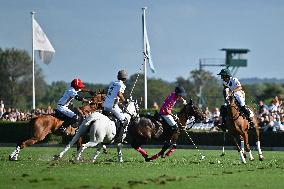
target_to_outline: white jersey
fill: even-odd
[[[230,77],[230,80],[227,82],[224,81],[223,83],[224,85],[225,86],[229,88],[230,88],[231,91],[234,91],[237,87],[241,87],[241,84],[237,78]]]
[[[243,90],[240,90],[236,91],[234,90],[238,87],[241,87],[241,85],[237,78],[230,77],[230,80],[227,82],[223,81],[224,86],[228,87],[230,90],[234,92],[235,93],[233,93],[235,97],[239,103],[239,104],[241,107],[245,105],[245,94]],[[226,98],[228,98],[228,91],[226,91]]]
[[[58,102],[58,106],[64,106],[68,107],[70,103],[74,98],[76,96],[77,96],[79,91],[76,91],[73,87],[69,87],[64,93],[63,95]]]
[[[109,108],[110,109],[114,107],[115,103],[117,103],[118,99],[118,96],[117,96],[119,92],[124,93],[126,87],[124,83],[122,82],[124,81],[119,80],[118,81],[112,82],[109,87],[108,90],[106,98],[104,102],[104,106],[105,108]]]

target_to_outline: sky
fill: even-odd
[[[236,77],[240,78],[283,78],[284,66],[284,0],[278,0],[189,0],[80,0],[48,0],[44,1],[32,0],[0,0],[0,48],[15,48],[25,50],[31,55],[32,30],[31,25],[31,11],[36,11],[35,18],[48,37],[56,52],[50,64],[45,66],[36,56],[36,65],[42,69],[45,79],[49,83],[61,80],[69,82],[77,76],[86,82],[107,84],[116,78],[117,72],[121,69],[126,69],[130,75],[137,73],[142,73],[143,54],[142,35],[142,7],[147,7],[146,15],[147,29],[153,62],[156,69],[156,74],[151,73],[148,66],[148,77],[161,79],[172,82],[178,77],[188,78],[191,70],[199,69],[199,60],[202,59],[211,65],[213,59],[218,59],[217,63],[223,63],[226,54],[219,49],[226,48],[246,48],[251,51],[244,57],[248,59],[248,66],[244,68],[239,68]],[[215,75],[220,71],[221,67],[204,67]]]

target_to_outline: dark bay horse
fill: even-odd
[[[64,135],[63,133],[59,132],[58,133],[58,128],[62,125],[63,121],[55,116],[54,114],[49,114],[45,115],[40,115],[31,119],[29,123],[30,134],[31,135],[17,143],[16,149],[9,155],[9,160],[17,160],[20,150],[26,147],[34,144],[38,142],[43,140],[48,134],[53,133],[57,135]],[[80,114],[81,116],[81,120],[86,116],[91,113],[97,110],[102,108],[102,106],[105,96],[106,95],[102,93],[98,93],[90,99],[90,103],[81,107],[77,108],[77,110]],[[68,126],[65,132],[67,134],[66,135],[74,136],[77,128],[73,128],[72,126]],[[80,139],[79,143],[83,141]]]
[[[151,161],[156,159],[161,156],[163,158],[171,155],[176,149],[176,143],[180,133],[185,128],[187,120],[190,116],[194,116],[196,121],[204,120],[205,117],[201,110],[190,100],[180,111],[177,115],[178,119],[177,121],[179,128],[175,131],[171,131],[171,128],[163,122],[159,125],[155,119],[150,117],[140,117],[134,120],[129,124],[128,131],[129,141],[132,147],[142,155],[145,159],[145,161]],[[160,152],[156,154],[151,157],[148,157],[148,153],[140,146],[146,144],[152,139],[165,142]],[[165,153],[170,146],[173,146],[169,150]]]
[[[245,117],[241,114],[239,110],[239,106],[237,104],[233,95],[232,94],[229,98],[229,104],[227,108],[228,118],[227,120],[226,118],[226,123],[230,136],[232,136],[238,151],[240,154],[240,158],[243,163],[246,163],[245,156],[246,158],[245,152],[246,150],[249,154],[251,162],[254,159],[252,155],[248,141],[248,135],[249,123]],[[261,148],[260,147],[260,139],[259,126],[256,115],[254,113],[253,121],[255,126],[256,140],[256,144],[260,162],[264,159]],[[238,142],[239,137],[242,142],[243,142],[245,147],[245,151],[244,150],[242,150],[238,143]]]

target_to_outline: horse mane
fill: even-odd
[[[93,112],[95,111],[103,108],[103,103],[105,99],[106,95],[103,90],[98,90],[95,94],[95,95],[91,97],[91,103],[77,108],[77,110],[80,114],[84,116],[88,115]]]

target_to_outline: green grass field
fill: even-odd
[[[200,156],[197,150],[189,149],[179,149],[170,157],[146,163],[140,155],[132,149],[123,149],[125,163],[117,163],[116,152],[115,148],[109,149],[109,154],[101,154],[96,164],[91,163],[91,156],[95,151],[95,149],[87,149],[83,155],[85,162],[76,163],[72,161],[75,149],[71,149],[63,159],[59,161],[53,161],[52,156],[60,152],[62,148],[58,147],[32,147],[22,150],[18,161],[9,161],[8,156],[14,148],[12,147],[0,147],[0,167],[1,171],[0,182],[0,188],[10,189],[15,188],[25,189],[36,188],[50,189],[61,188],[67,189],[108,188],[118,189],[129,188],[137,189],[144,188],[182,189],[189,188],[196,188],[200,189],[204,188],[213,189],[211,188],[226,189],[251,188],[255,189],[262,188],[266,189],[271,188],[283,188],[284,184],[284,152],[274,151],[264,151],[265,160],[262,162],[258,161],[256,150],[253,153],[256,160],[252,162],[248,161],[246,165],[240,163],[238,153],[229,149],[224,157],[220,157],[221,151],[213,150],[200,150],[206,156],[203,161],[199,161]],[[153,154],[160,149],[148,149],[149,153]]]

